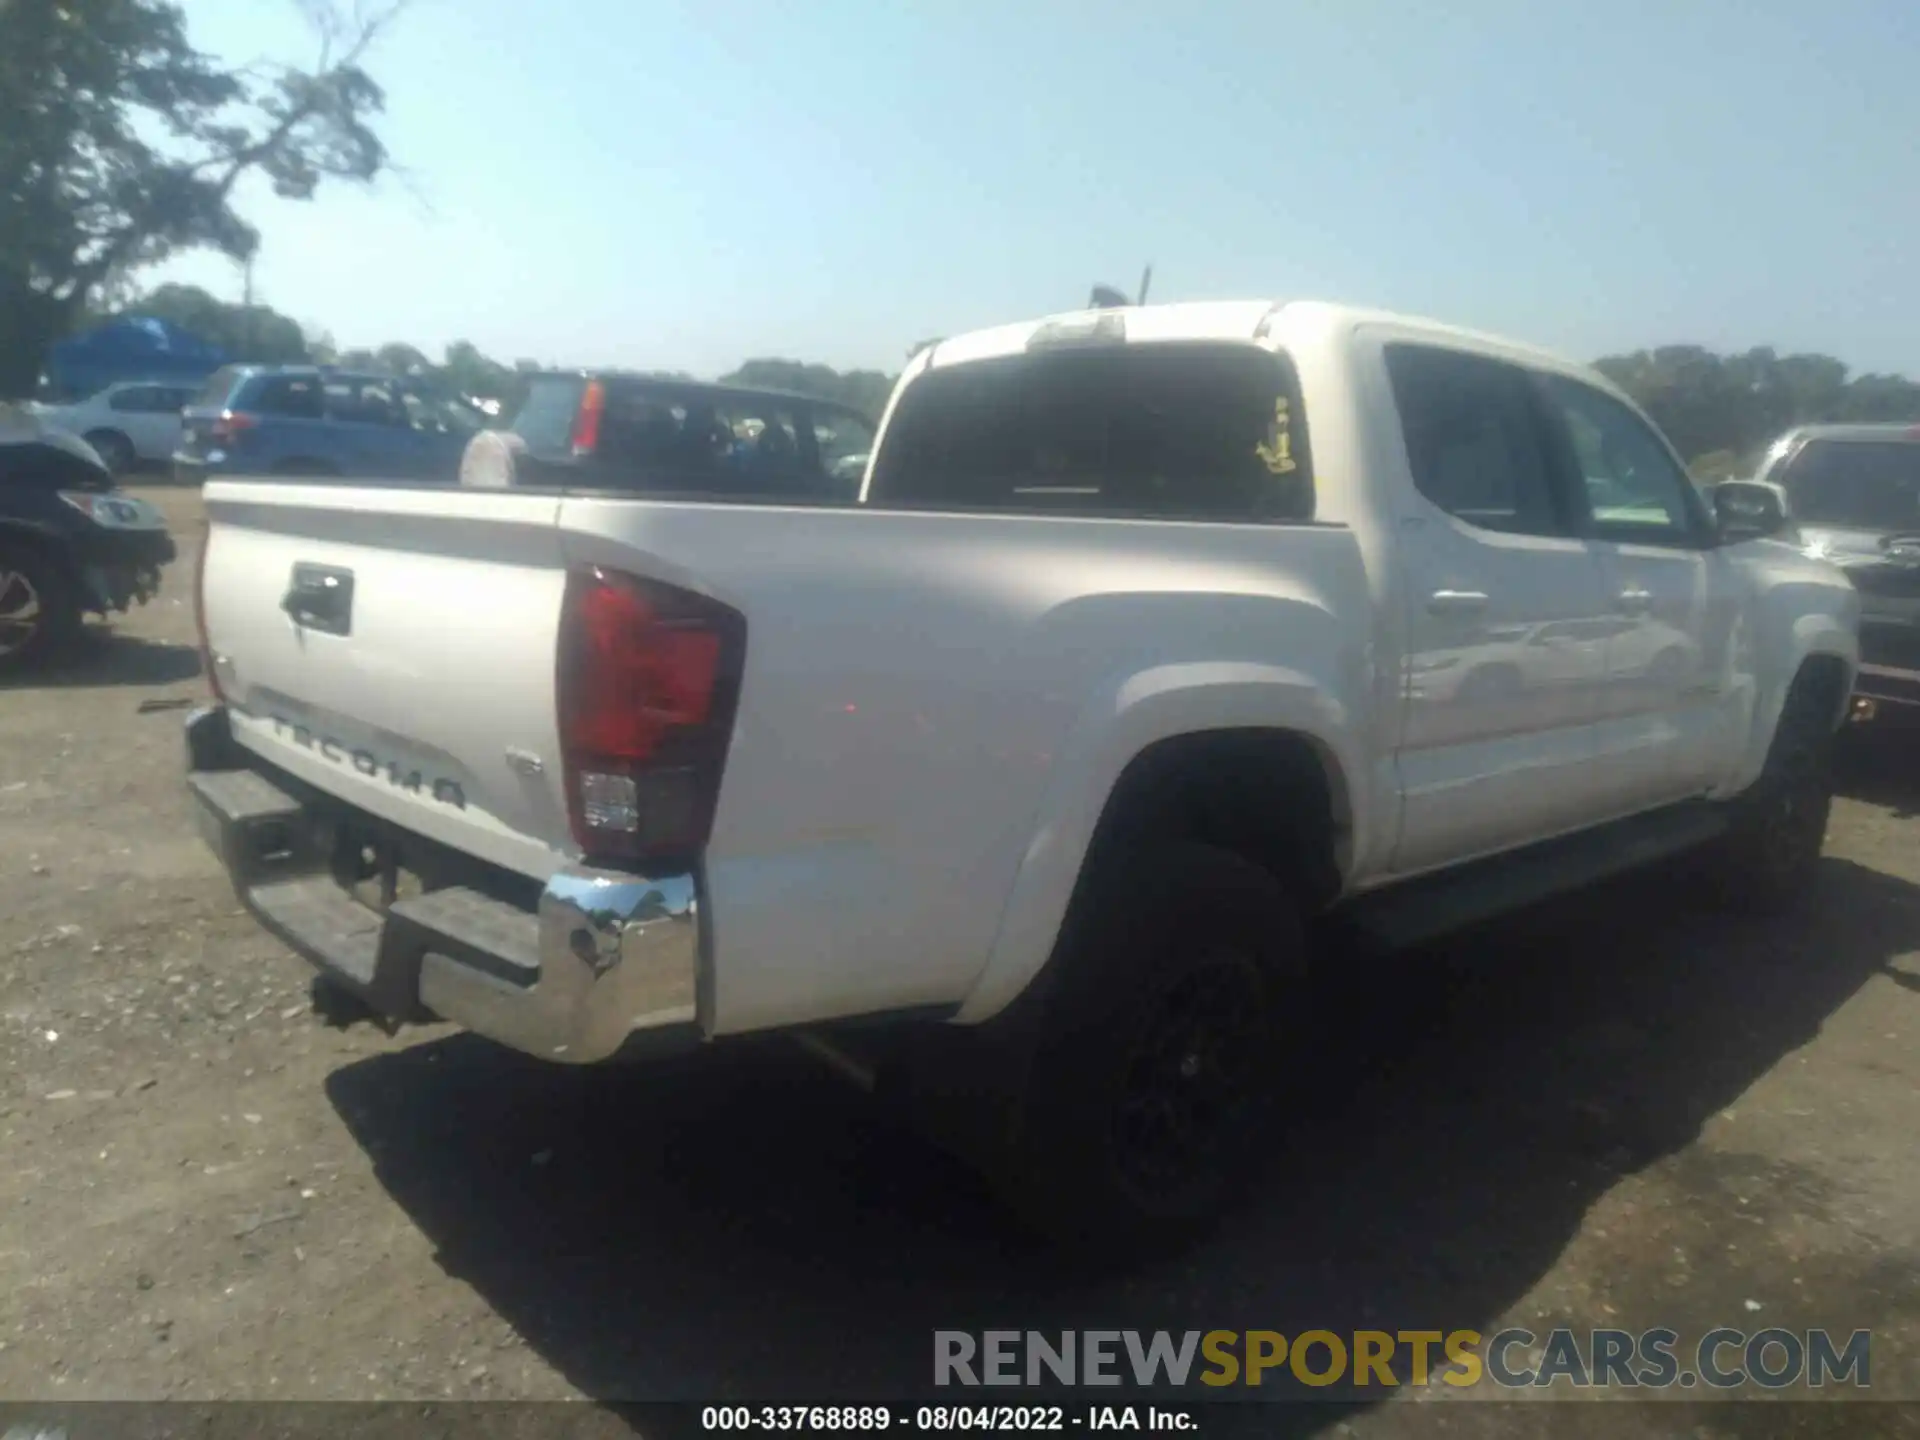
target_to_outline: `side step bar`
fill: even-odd
[[[1695,849],[1725,833],[1729,820],[1723,805],[1690,802],[1410,881],[1358,898],[1337,912],[1367,940],[1390,950],[1421,944],[1469,926]]]

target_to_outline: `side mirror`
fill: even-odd
[[[1711,495],[1717,528],[1722,539],[1730,543],[1748,540],[1779,537],[1792,528],[1781,493],[1770,485],[1752,481],[1729,480],[1714,486]]]

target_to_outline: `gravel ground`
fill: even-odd
[[[933,1328],[1459,1328],[1624,1326],[1874,1329],[1873,1394],[1920,1402],[1920,848],[1920,750],[1899,731],[1852,736],[1819,892],[1800,918],[1769,924],[1700,910],[1672,877],[1637,878],[1490,928],[1328,994],[1322,1094],[1302,1104],[1295,1139],[1249,1206],[1202,1252],[1117,1280],[1065,1275],[1006,1231],[968,1171],[877,1117],[865,1098],[783,1046],[617,1073],[549,1069],[448,1029],[331,1028],[309,1012],[306,970],[246,918],[192,828],[181,784],[180,708],[140,708],[200,696],[189,589],[198,497],[157,485],[185,551],[158,601],[101,632],[79,664],[0,692],[0,1398],[521,1399],[908,1395],[924,1383]],[[1642,1407],[1637,1433],[1780,1433],[1788,1421],[1837,1433],[1911,1433],[1916,1408],[1856,1403],[1807,1409]],[[1433,1391],[1342,1414],[1285,1407],[1262,1428],[1389,1435],[1413,1428]],[[1539,1405],[1477,1409],[1473,1428],[1544,1434]],[[1555,1433],[1608,1406],[1556,1407]]]

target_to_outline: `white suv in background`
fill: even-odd
[[[182,442],[181,411],[193,400],[199,386],[175,381],[130,381],[111,384],[88,398],[63,405],[36,405],[41,420],[86,439],[114,474],[124,474],[140,462],[166,462]]]

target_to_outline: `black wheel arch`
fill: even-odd
[[[1851,696],[1854,670],[1842,656],[1824,652],[1810,655],[1803,659],[1783,698],[1782,719],[1797,702],[1827,716],[1830,728],[1837,729],[1845,721],[1848,702]]]
[[[85,593],[79,564],[70,541],[53,527],[19,517],[0,517],[0,545],[21,544],[30,547],[43,554],[58,567],[63,579],[83,598]]]
[[[1133,756],[1110,790],[1081,867],[1082,883],[1118,851],[1151,842],[1190,841],[1240,855],[1285,884],[1305,911],[1319,910],[1339,896],[1353,822],[1350,790],[1338,763],[1314,737],[1289,729],[1248,727],[1190,732],[1156,741]]]

